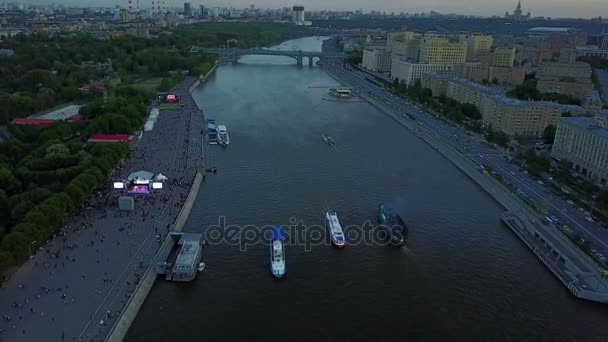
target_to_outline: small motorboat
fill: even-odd
[[[200,262],[198,265],[197,269],[200,273],[201,272],[205,269],[206,264],[204,262]]]
[[[331,146],[335,146],[335,142],[334,142],[333,138],[326,134],[323,134],[322,138],[324,142]]]

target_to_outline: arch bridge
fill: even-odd
[[[307,57],[310,65],[312,66],[314,57],[321,59],[327,57],[325,53],[317,51],[287,50],[277,50],[254,48],[250,49],[228,48],[211,48],[203,50],[208,53],[218,54],[219,57],[227,57],[231,56],[235,58],[245,55],[260,55],[283,56],[287,56],[296,59],[298,65],[303,65],[303,57]]]

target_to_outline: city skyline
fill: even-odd
[[[259,8],[273,8],[290,7],[294,5],[303,5],[308,10],[348,10],[353,11],[361,9],[367,12],[372,10],[397,13],[418,13],[434,11],[445,14],[452,13],[460,15],[491,16],[502,16],[507,12],[512,13],[518,1],[508,0],[495,0],[490,3],[480,0],[468,1],[464,4],[450,0],[435,0],[431,2],[420,0],[413,0],[404,5],[387,0],[376,1],[372,4],[365,0],[334,1],[329,7],[326,1],[318,0],[258,0],[254,1],[246,0],[230,0],[226,1],[218,0],[203,1],[199,0],[186,1],[178,0],[165,0],[166,7],[183,7],[183,2],[191,2],[194,6],[203,5],[207,7],[228,7],[245,8],[252,4]],[[523,0],[522,9],[524,13],[531,12],[532,16],[582,18],[601,17],[608,17],[608,9],[605,5],[605,0]],[[69,0],[65,1],[43,0],[30,0],[28,1],[15,1],[19,3],[27,3],[40,5],[56,3],[66,6],[90,6],[90,2],[85,0]],[[127,5],[127,0],[100,0],[94,3],[98,6],[123,6]],[[152,2],[147,0],[140,0],[141,8],[146,8]]]

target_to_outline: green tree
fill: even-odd
[[[165,78],[163,78],[158,86],[158,91],[165,92],[169,90],[170,90],[171,86],[169,79]]]
[[[546,126],[543,132],[543,138],[547,143],[552,144],[553,144],[555,139],[556,129],[555,125],[551,125],[553,124]]]

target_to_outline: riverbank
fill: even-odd
[[[549,253],[553,253],[555,258],[562,260],[561,264],[548,263],[532,246],[529,241],[522,239],[522,234],[516,234],[532,251],[575,296],[593,301],[608,302],[608,287],[595,263],[567,242],[561,234],[552,228],[548,229],[540,224],[542,218],[508,188],[493,177],[480,171],[478,163],[462,153],[451,142],[414,120],[404,120],[396,115],[392,109],[377,101],[371,96],[362,93],[358,95],[400,125],[405,127],[422,140],[439,152],[473,180],[499,203],[511,213],[509,217],[515,217],[518,222],[525,222],[525,225],[531,227],[527,231],[536,232],[541,244],[549,247]],[[328,74],[339,82],[344,83],[339,77],[328,72]],[[543,234],[551,238],[540,239]],[[510,224],[511,221],[502,219],[505,223]],[[508,226],[517,233],[511,225]],[[536,240],[532,244],[537,245]],[[566,278],[564,274],[570,275]]]
[[[142,280],[135,290],[133,295],[125,306],[119,317],[109,333],[105,341],[112,342],[118,342],[123,341],[131,325],[158,277],[154,269],[154,264],[150,264]],[[203,178],[202,172],[198,171],[195,177],[187,198],[179,213],[172,230],[177,232],[181,232],[186,221],[190,213],[193,204],[199,191]],[[160,252],[170,242],[171,237],[167,236],[159,249]],[[156,260],[158,252],[153,259]]]
[[[11,341],[48,341],[73,340],[78,341],[103,340],[143,278],[172,223],[177,219],[178,211],[184,202],[195,172],[203,166],[203,143],[200,139],[203,121],[188,91],[195,78],[190,76],[171,91],[182,96],[183,101],[179,109],[162,111],[153,131],[145,132],[133,145],[131,157],[113,171],[112,179],[126,179],[130,173],[141,170],[165,174],[168,178],[165,188],[148,196],[135,198],[135,210],[128,212],[117,210],[117,194],[111,190],[111,179],[87,201],[87,205],[65,225],[61,232],[19,269],[7,283],[0,296],[0,307],[6,317],[0,323],[1,338]]]

